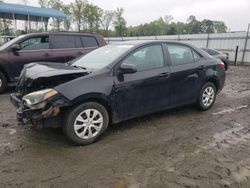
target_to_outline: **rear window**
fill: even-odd
[[[65,35],[54,35],[54,47],[55,49],[70,48],[74,48],[76,47],[75,40],[75,36]]]
[[[209,49],[209,54],[213,56],[214,55],[219,55],[219,52],[215,50]]]
[[[217,54],[221,53],[215,50],[204,48],[201,49],[203,50],[208,53],[208,54],[213,56],[214,55],[219,55]]]
[[[87,36],[83,36],[81,37],[83,44],[83,46],[86,47],[97,47],[98,45],[97,41],[96,41],[95,37]]]

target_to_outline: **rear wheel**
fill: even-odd
[[[228,69],[228,63],[227,63],[223,61],[223,62],[225,66],[225,71],[229,70]]]
[[[197,105],[199,109],[204,111],[209,109],[210,108],[211,108],[215,101],[216,97],[216,88],[214,84],[210,82],[208,82],[201,88],[198,99],[197,100]]]
[[[0,74],[0,94],[4,92],[7,86],[7,80],[5,76],[1,71]]]
[[[83,104],[82,104],[70,110],[66,115],[66,119],[65,123],[63,127],[63,130],[67,138],[72,142],[77,145],[85,145],[93,143],[93,142],[100,137],[107,128],[109,123],[109,118],[107,110],[101,104],[94,102],[88,102]]]

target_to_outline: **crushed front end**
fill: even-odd
[[[17,120],[25,124],[33,124],[38,126],[42,125],[44,127],[58,127],[60,126],[61,116],[59,116],[66,107],[70,106],[70,101],[69,101],[55,90],[53,89],[42,89],[44,90],[35,91],[23,96],[19,93],[14,93],[10,95],[10,100],[12,103],[17,109]]]
[[[61,94],[54,89],[52,89],[59,85],[89,74],[89,72],[83,69],[77,68],[63,64],[57,63],[31,63],[24,66],[17,84],[16,93],[11,94],[10,99],[12,103],[17,109],[17,119],[25,124],[30,123],[34,124],[35,126],[42,125],[45,127],[56,127],[60,126],[61,117],[66,108],[70,105],[70,101]]]

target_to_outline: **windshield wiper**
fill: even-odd
[[[80,68],[86,70],[88,68],[75,65],[71,65],[76,68]]]

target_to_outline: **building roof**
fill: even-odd
[[[61,12],[55,9],[49,8],[44,8],[29,6],[16,4],[4,3],[0,2],[0,18],[14,19],[13,18],[13,13],[15,17],[15,19],[22,20],[27,20],[28,14],[29,16],[31,21],[37,21],[42,19],[40,18],[49,19],[50,17],[52,18],[67,19],[67,16]]]

